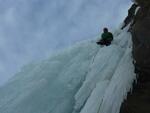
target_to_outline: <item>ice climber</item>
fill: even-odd
[[[109,46],[113,40],[113,34],[112,33],[108,31],[108,28],[104,28],[103,31],[102,36],[101,34],[101,39],[96,43],[99,45],[104,45]]]

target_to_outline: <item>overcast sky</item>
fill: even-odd
[[[39,60],[48,57],[52,53],[57,50],[67,47],[77,42],[91,38],[93,38],[101,31],[103,27],[108,26],[113,31],[123,20],[127,14],[127,10],[131,5],[131,0],[0,0],[0,84],[2,84],[15,74],[15,73],[19,71],[23,65],[30,63],[28,62]]]

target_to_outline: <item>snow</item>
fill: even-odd
[[[45,60],[35,63],[30,64],[23,67],[21,72],[17,73],[6,85],[0,88],[0,113],[119,113],[120,108],[121,104],[126,97],[128,92],[132,90],[132,84],[136,77],[134,73],[134,67],[132,63],[132,59],[131,50],[132,52],[131,34],[127,32],[128,28],[122,30],[118,30],[114,33],[115,39],[111,46],[106,47],[106,46],[101,47],[94,42],[97,40],[89,40],[81,42],[69,48],[57,53]]]
[[[138,6],[135,11],[135,15],[134,13],[135,16],[139,10],[139,9],[142,7]]]

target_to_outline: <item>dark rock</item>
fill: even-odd
[[[148,8],[144,9],[146,8],[140,8],[135,18],[135,23],[132,27],[131,34],[132,32],[133,46],[133,56],[136,62],[136,66],[140,68],[141,71],[148,71],[150,74],[150,9]]]
[[[122,30],[123,29],[133,20],[134,20],[134,17],[135,11],[138,5],[135,4],[134,3],[128,11],[128,15],[124,21],[124,26],[122,26]]]
[[[125,20],[125,26],[122,27],[128,26],[127,25],[133,21],[133,22],[130,27],[130,31],[132,35],[133,45],[133,55],[135,67],[135,71],[137,74],[138,80],[132,85],[134,86],[133,90],[134,91],[129,93],[127,98],[122,105],[120,112],[121,113],[150,113],[150,0],[136,0],[140,8],[135,17],[133,14],[134,12],[135,14],[135,5],[133,9],[133,5],[130,10],[132,10],[131,12]]]
[[[150,0],[135,0],[138,4],[139,5],[142,7],[147,7],[148,6],[149,8],[150,4]]]

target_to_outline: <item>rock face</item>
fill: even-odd
[[[138,77],[137,83],[134,84],[133,92],[129,94],[128,95],[127,100],[124,101],[121,108],[120,113],[150,113],[150,0],[136,0],[137,4],[133,4],[131,8],[129,9],[128,16],[125,20],[125,26],[123,26],[123,28],[129,24],[130,23],[131,23],[129,32],[130,31],[132,35],[133,45],[133,55],[135,67],[135,72],[137,73],[137,77]],[[137,10],[138,7],[140,7],[138,11]],[[137,12],[136,14],[135,16],[135,12]]]

